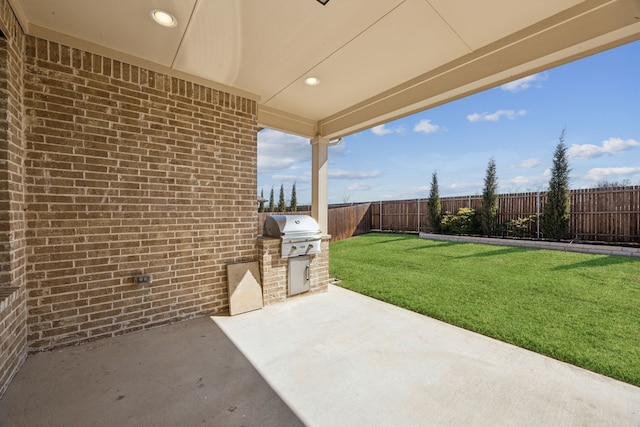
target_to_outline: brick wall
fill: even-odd
[[[26,358],[27,353],[26,350],[26,293],[24,287],[20,288],[16,288],[4,286],[0,286],[0,398],[2,397],[10,382],[17,372]]]
[[[258,247],[259,261],[263,292],[263,302],[265,306],[285,301],[287,296],[287,259],[282,259],[280,256],[281,243],[279,239],[260,237],[258,239]]]
[[[258,250],[263,292],[263,301],[265,306],[278,303],[283,302],[287,299],[288,287],[288,258],[281,258],[281,240],[273,238],[261,237],[258,240]],[[310,291],[300,295],[308,295],[327,291],[329,282],[329,244],[330,236],[325,236],[322,240],[320,254],[310,255]]]
[[[0,0],[0,49],[0,301],[0,397],[30,351],[39,351],[99,339],[204,314],[212,314],[228,310],[226,264],[259,260],[256,244],[257,107],[254,101],[81,50],[24,35],[7,1]],[[328,289],[328,239],[322,242],[322,255],[312,257],[312,293]],[[280,278],[281,262],[275,260],[268,280],[285,289],[279,300],[286,299],[286,277]],[[136,274],[153,274],[153,282],[145,287],[135,283]]]
[[[23,66],[24,35],[6,0],[0,0],[0,85],[0,288],[0,397],[26,358],[27,354],[26,337],[26,266],[25,243],[24,193],[24,149],[22,96],[23,88],[22,78]]]
[[[226,264],[256,260],[257,107],[256,102],[87,52],[27,36],[25,72],[26,202],[28,275],[29,343],[31,350],[39,350],[116,335],[205,313],[211,314],[228,309]],[[143,287],[134,283],[134,276],[141,272],[153,274],[153,284]]]

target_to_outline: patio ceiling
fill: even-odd
[[[331,0],[325,7],[315,0],[120,0],[98,1],[76,0],[9,0],[26,33],[80,48],[219,88],[257,100],[259,125],[309,137],[320,136],[331,138],[347,135],[514,79],[640,38],[640,1],[636,0],[474,0]],[[162,28],[150,19],[150,9],[162,8],[176,16],[178,24],[175,28]],[[320,85],[311,87],[303,83],[308,76],[320,78]]]

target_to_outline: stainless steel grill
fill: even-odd
[[[268,237],[272,237],[281,239],[281,258],[288,258],[305,255],[320,254],[322,232],[321,232],[317,223],[313,218],[307,215],[271,215],[266,218],[263,227],[263,236]]]

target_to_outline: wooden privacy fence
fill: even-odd
[[[571,190],[570,195],[571,208],[570,225],[573,238],[577,240],[627,243],[640,243],[640,186],[628,186],[599,189],[589,189]],[[328,226],[333,241],[340,240],[374,230],[409,232],[432,231],[428,218],[427,199],[413,199],[365,203],[354,205],[333,205],[329,207]],[[524,231],[526,235],[534,237],[543,237],[539,223],[536,219],[542,215],[546,198],[546,192],[506,193],[498,195],[498,224],[504,224],[510,221],[528,217],[534,217]],[[469,207],[479,212],[481,206],[481,195],[441,198],[442,212],[456,213],[460,208]],[[267,213],[260,213],[259,217],[258,234],[262,235],[262,227]],[[309,210],[303,210],[295,213],[311,215]]]
[[[572,202],[571,229],[577,231],[578,238],[585,240],[592,240],[630,242],[640,243],[640,185],[631,187],[620,187],[603,190],[594,189],[576,190],[572,192]]]
[[[573,238],[578,240],[612,242],[629,242],[640,243],[640,185],[608,188],[570,190],[571,210],[570,225]],[[371,229],[409,232],[432,231],[428,218],[427,199],[371,202]],[[536,218],[541,217],[546,200],[546,192],[498,194],[498,223],[503,224],[508,221],[532,216]],[[477,211],[481,208],[481,195],[441,198],[442,212],[456,213],[460,208],[469,207]],[[538,222],[534,220],[528,226],[527,234],[537,237],[543,237]]]
[[[371,214],[370,203],[365,203],[361,204],[348,206],[330,206],[328,213],[328,233],[332,236],[330,241],[335,241],[342,240],[357,235],[367,233],[371,231]],[[266,216],[284,214],[289,215],[300,214],[311,215],[311,211],[306,210],[302,211],[281,213],[279,212],[259,213],[258,235],[262,235],[263,226]]]

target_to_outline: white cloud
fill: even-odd
[[[511,193],[531,192],[540,191],[547,187],[549,176],[547,176],[546,171],[541,173],[537,172],[532,175],[520,175],[499,180],[499,192],[504,194]]]
[[[587,159],[602,156],[608,154],[613,154],[628,150],[634,147],[640,146],[640,142],[632,139],[624,140],[620,138],[610,138],[607,140],[603,141],[601,145],[599,146],[591,144],[583,144],[579,145],[575,144],[568,148],[567,155],[570,158]]]
[[[258,169],[261,173],[273,171],[287,170],[299,162],[310,162],[312,153],[309,140],[305,138],[276,131],[270,129],[266,129],[258,133]]]
[[[431,187],[429,186],[418,186],[420,187],[416,187],[409,189],[406,193],[408,197],[428,197]]]
[[[413,130],[416,132],[420,132],[422,133],[429,134],[434,133],[442,129],[439,125],[432,124],[430,119],[423,119],[425,120],[421,120],[418,124],[416,124]]]
[[[523,168],[528,169],[533,168],[541,164],[541,159],[535,157],[533,158],[526,159],[517,164],[511,167],[516,168]]]
[[[359,179],[374,178],[380,176],[382,172],[376,171],[348,171],[340,169],[330,170],[328,173],[329,178],[338,179]]]
[[[527,185],[538,182],[540,180],[537,178],[522,176],[517,176],[508,180],[509,183],[521,186],[523,185]]]
[[[585,177],[585,179],[593,181],[599,181],[615,177],[627,176],[636,174],[640,173],[640,167],[611,167],[607,168],[591,168]]]
[[[386,125],[382,124],[371,128],[371,132],[375,134],[375,135],[382,136],[388,134],[397,133],[401,133],[405,130],[402,126],[391,129],[392,128],[387,128]]]
[[[467,115],[467,119],[471,122],[488,121],[494,122],[499,121],[503,116],[511,120],[517,117],[526,115],[526,110],[521,110],[516,111],[512,110],[499,110],[493,113],[486,113],[488,112],[480,113],[475,113]]]
[[[376,187],[376,185],[372,183],[355,182],[347,187],[348,192],[349,191],[365,191],[370,190]]]
[[[298,175],[300,176],[292,175],[274,175],[270,178],[274,181],[292,183],[309,182],[310,182],[310,174],[306,174],[304,175]]]
[[[539,186],[549,180],[543,175],[537,175],[535,176],[517,176],[509,179],[505,181],[505,185],[509,185],[519,187],[517,188],[523,187],[527,188]]]
[[[289,182],[295,182],[297,178],[296,176],[292,175],[273,175],[272,178],[274,181]]]
[[[446,189],[453,191],[457,194],[465,193],[469,195],[472,195],[477,192],[482,190],[484,184],[481,180],[477,182],[466,182],[454,183],[444,187]]]
[[[390,129],[385,128],[385,124],[377,126],[371,128],[371,132],[379,136],[381,136],[387,134],[393,133],[394,132]]]
[[[528,89],[533,86],[538,87],[538,88],[542,87],[542,82],[546,81],[548,77],[546,73],[538,73],[501,85],[501,89],[507,91],[514,93]]]

